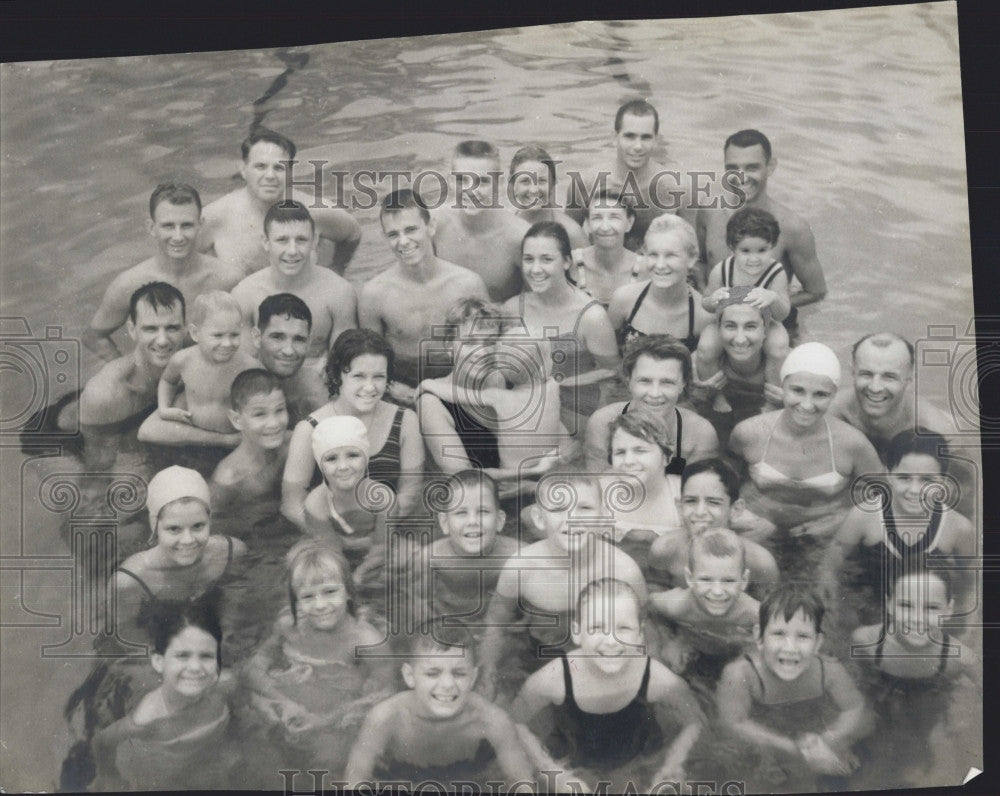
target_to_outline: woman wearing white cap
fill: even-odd
[[[880,473],[883,469],[872,445],[861,432],[839,419],[828,416],[828,410],[842,378],[840,364],[832,350],[820,343],[810,342],[796,347],[787,357],[780,372],[784,408],[747,419],[737,425],[730,438],[729,448],[746,463],[750,483],[742,493],[752,511],[766,517],[793,536],[805,535],[823,536],[832,533],[848,508],[851,483],[860,475]]]

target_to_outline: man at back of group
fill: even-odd
[[[691,199],[683,173],[653,160],[652,156],[659,139],[659,116],[655,108],[645,100],[633,100],[620,106],[615,116],[614,129],[615,158],[611,164],[597,167],[582,174],[570,174],[565,212],[581,224],[585,221],[588,204],[594,195],[603,191],[622,195],[631,201],[635,210],[635,221],[625,238],[625,247],[634,252],[642,245],[646,230],[653,219],[665,212],[674,212],[690,220]]]
[[[214,253],[219,259],[240,269],[243,275],[249,275],[266,267],[268,262],[260,246],[260,229],[268,209],[279,200],[294,199],[308,206],[325,203],[325,197],[311,197],[298,191],[286,194],[286,162],[294,159],[296,151],[294,143],[285,136],[259,126],[241,143],[242,163],[240,170],[244,185],[207,205],[204,210],[204,225],[199,243],[200,251]],[[356,250],[361,238],[361,229],[357,221],[345,210],[335,207],[312,207],[313,218],[318,232],[317,263],[342,273]]]
[[[483,279],[493,302],[500,303],[520,293],[522,288],[521,259],[521,242],[530,225],[500,204],[501,170],[499,152],[493,144],[483,141],[462,141],[455,149],[452,161],[452,170],[455,181],[455,194],[435,215],[434,248],[438,256],[476,272]]]
[[[290,293],[303,300],[310,310],[312,323],[304,367],[319,378],[327,353],[338,335],[345,330],[357,327],[357,299],[352,285],[341,276],[314,263],[312,255],[316,241],[316,229],[309,210],[298,201],[276,202],[269,208],[263,220],[263,250],[269,263],[268,267],[245,278],[233,289],[232,294],[240,305],[248,330],[257,324],[257,312],[261,302],[269,296],[279,293]]]
[[[790,284],[794,275],[798,280],[801,289],[790,293],[792,311],[784,323],[789,328],[795,325],[798,307],[818,302],[825,297],[827,291],[823,270],[816,253],[814,236],[808,223],[789,208],[767,196],[767,182],[777,165],[768,137],[756,130],[746,128],[728,137],[724,145],[724,160],[727,197],[719,207],[703,207],[697,210],[695,226],[698,236],[701,260],[705,269],[698,284],[703,284],[712,267],[730,255],[726,232],[729,219],[736,210],[745,207],[754,207],[771,213],[779,222],[780,236],[770,255],[783,264]],[[738,207],[726,207],[726,203],[735,204],[733,193],[745,197]]]
[[[448,310],[462,298],[489,299],[486,284],[477,273],[440,258],[435,253],[433,243],[435,223],[420,197],[407,188],[389,194],[383,201],[380,216],[383,232],[398,262],[363,285],[359,301],[359,324],[381,334],[395,351],[393,396],[404,403],[412,403],[412,391],[422,379],[442,376],[451,368],[446,365],[435,366],[434,357],[421,356],[428,353],[435,326],[443,326]],[[443,349],[450,352],[450,344],[443,343]]]
[[[177,288],[189,305],[199,294],[215,290],[230,291],[242,278],[242,271],[196,251],[196,243],[201,225],[202,208],[199,194],[192,186],[183,183],[167,182],[158,185],[150,197],[147,230],[158,246],[154,256],[120,273],[108,287],[95,314],[83,336],[83,345],[108,362],[122,356],[111,336],[126,323],[131,311],[130,299],[137,289],[151,282],[164,282]]]

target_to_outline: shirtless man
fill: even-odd
[[[239,269],[242,275],[249,275],[266,267],[269,262],[260,247],[260,229],[269,206],[280,200],[295,199],[306,205],[315,204],[312,197],[297,191],[286,192],[286,161],[294,160],[296,150],[294,143],[285,136],[259,126],[241,143],[242,161],[240,173],[246,184],[209,204],[204,209],[204,225],[198,246],[200,251],[213,253],[221,260]],[[361,238],[361,229],[357,221],[344,210],[336,207],[311,208],[318,235],[316,262],[342,273],[356,250]]]
[[[777,159],[772,156],[771,144],[765,135],[756,130],[749,129],[740,131],[727,138],[723,149],[727,183],[732,189],[745,195],[745,201],[738,207],[703,207],[697,211],[695,224],[704,272],[698,275],[699,284],[704,284],[710,269],[731,254],[726,239],[726,227],[733,213],[743,207],[755,207],[769,212],[777,219],[780,229],[779,239],[772,252],[773,257],[783,263],[790,285],[793,276],[797,277],[801,289],[790,293],[792,312],[784,322],[791,329],[797,321],[797,308],[823,300],[827,291],[824,274],[816,253],[814,237],[810,225],[788,207],[770,198],[767,193],[767,182],[777,165]]]
[[[130,298],[139,287],[155,281],[164,282],[178,288],[189,306],[202,293],[213,290],[230,291],[242,277],[242,271],[196,251],[196,241],[201,225],[201,202],[198,192],[188,184],[168,182],[159,184],[150,196],[147,229],[157,246],[157,254],[117,276],[106,290],[98,309],[83,336],[84,345],[107,362],[122,356],[111,337],[125,322],[130,315]]]
[[[654,107],[644,100],[634,100],[620,106],[615,116],[614,133],[615,157],[613,163],[600,165],[580,175],[572,173],[566,201],[566,212],[580,224],[586,220],[588,207],[591,197],[602,190],[628,197],[635,207],[635,221],[625,238],[625,247],[634,252],[642,245],[646,231],[652,219],[666,212],[675,212],[692,221],[690,195],[680,170],[652,160],[652,154],[659,138],[659,117]]]
[[[312,322],[305,366],[318,372],[323,366],[326,354],[339,334],[347,329],[357,327],[356,295],[350,283],[341,276],[311,262],[316,240],[315,225],[308,209],[300,202],[283,202],[272,205],[263,219],[263,248],[270,266],[245,278],[231,292],[240,305],[248,326],[255,326],[257,310],[264,299],[276,293],[290,293],[302,299],[311,311]]]
[[[454,262],[479,274],[485,283],[492,301],[500,303],[520,293],[522,288],[521,267],[521,242],[530,225],[499,204],[501,169],[498,149],[490,143],[482,141],[463,141],[456,147],[452,161],[456,194],[451,202],[435,214],[434,247],[437,255],[447,261]]]
[[[462,298],[488,299],[486,284],[477,273],[435,256],[433,244],[435,224],[420,197],[407,188],[392,193],[384,199],[380,216],[384,234],[398,262],[366,283],[362,289],[359,301],[359,325],[380,333],[395,351],[393,396],[398,400],[412,404],[414,389],[422,379],[442,376],[451,368],[446,365],[435,369],[434,361],[425,357],[421,363],[421,352],[433,337],[434,327],[443,325],[448,310]],[[448,343],[442,342],[441,347],[446,353],[449,349]]]

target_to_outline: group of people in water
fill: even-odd
[[[947,622],[975,609],[975,586],[952,560],[978,551],[967,480],[949,452],[949,417],[912,394],[913,345],[888,329],[871,329],[854,345],[846,375],[836,352],[817,340],[794,345],[797,309],[823,300],[827,288],[809,225],[766,192],[778,161],[765,134],[743,129],[724,141],[724,186],[736,203],[702,203],[682,189],[668,208],[656,188],[668,171],[652,159],[660,122],[652,105],[636,99],[614,117],[614,158],[571,184],[564,207],[557,204],[555,161],[537,144],[516,151],[506,180],[516,211],[493,201],[502,171],[497,148],[484,141],[459,142],[452,161],[456,199],[434,210],[412,189],[393,190],[380,203],[380,226],[396,262],[356,290],[342,275],[360,241],[360,227],[348,212],[285,194],[295,144],[276,131],[255,128],[242,145],[242,187],[204,207],[195,188],[179,182],[159,184],[148,203],[155,255],[112,280],[84,340],[108,362],[59,407],[61,426],[81,428],[85,467],[102,470],[136,439],[167,465],[147,482],[148,544],[118,563],[108,587],[109,635],[100,642],[105,657],[69,702],[67,714],[83,713],[83,730],[63,769],[64,788],[280,787],[282,770],[328,770],[331,782],[504,782],[549,790],[685,787],[684,782],[744,783],[747,792],[845,788],[893,744],[928,746],[953,682],[981,677],[976,658]],[[272,522],[288,529],[284,604],[269,605],[274,629],[238,661],[222,654],[241,629],[217,595],[236,574],[259,565],[260,523],[235,537],[211,532],[219,517],[240,517],[250,503],[281,500]],[[924,782],[916,766],[862,782],[899,786]],[[123,355],[112,338],[123,325],[135,347]]]

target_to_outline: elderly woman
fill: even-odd
[[[790,536],[829,536],[839,524],[849,507],[852,481],[860,476],[880,473],[883,469],[874,449],[863,433],[841,420],[827,415],[841,379],[840,364],[832,350],[819,342],[801,344],[788,355],[780,370],[781,386],[784,408],[749,418],[735,426],[729,441],[729,448],[745,465],[749,482],[742,494],[751,510],[766,517]]]

